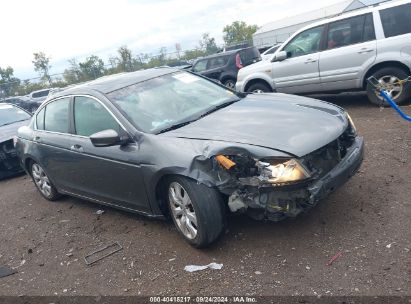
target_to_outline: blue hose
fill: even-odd
[[[397,111],[402,118],[410,122],[411,122],[411,116],[406,115],[400,108],[391,98],[385,91],[386,90],[382,90],[381,89],[380,94],[390,105],[393,108]]]

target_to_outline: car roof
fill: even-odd
[[[356,10],[342,13],[336,16],[324,19],[310,24],[302,28],[294,33],[286,42],[288,42],[291,38],[296,36],[297,34],[309,29],[326,24],[336,21],[341,20],[348,18],[357,16],[387,8],[393,7],[399,5],[409,3],[409,0],[396,0],[384,2],[371,6],[366,7]]]
[[[249,47],[236,49],[223,52],[214,54],[207,56],[201,57],[196,60],[195,63],[201,60],[203,60],[218,57],[226,56],[231,55],[243,50],[251,49],[255,48],[255,46],[251,46]]]
[[[87,82],[72,86],[68,88],[60,90],[53,94],[52,98],[58,97],[69,94],[74,94],[83,89],[94,90],[106,94],[119,89],[138,83],[142,82],[164,75],[180,71],[181,73],[181,69],[174,68],[168,67],[162,67],[160,68],[155,68],[126,73],[115,74],[101,77],[95,80]]]

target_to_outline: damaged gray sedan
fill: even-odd
[[[242,95],[197,75],[170,68],[159,68],[105,77],[56,93],[38,109],[29,127],[20,128],[17,146],[22,165],[31,176],[40,193],[48,200],[54,200],[65,194],[153,217],[171,217],[182,236],[193,246],[204,247],[216,240],[223,230],[227,212],[243,212],[255,218],[276,221],[295,216],[308,210],[351,177],[360,167],[363,157],[363,139],[359,137],[349,115],[341,108],[318,100],[282,94],[258,94]]]

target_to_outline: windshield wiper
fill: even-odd
[[[236,99],[231,99],[221,104],[215,106],[209,109],[196,118],[184,121],[183,122],[172,125],[157,132],[157,134],[158,134],[170,131],[176,129],[180,128],[208,115],[211,113],[228,106],[240,100],[239,98],[234,98]]]
[[[240,100],[239,98],[234,98],[236,99],[230,99],[230,100],[223,103],[215,106],[209,109],[205,112],[201,114],[199,118],[205,117],[206,116],[220,109],[228,106]]]
[[[164,133],[172,130],[177,129],[186,125],[187,125],[192,122],[198,119],[193,119],[191,120],[190,120],[175,124],[161,130],[157,132],[157,134]]]

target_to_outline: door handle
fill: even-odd
[[[83,147],[77,144],[76,144],[72,146],[71,145],[70,150],[77,152],[82,153],[84,152]]]
[[[358,53],[361,54],[371,52],[375,50],[373,49],[363,48],[359,50]]]
[[[318,61],[314,59],[308,59],[303,63],[307,64],[310,63],[314,63]]]

